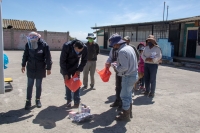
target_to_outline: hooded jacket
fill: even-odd
[[[46,77],[46,70],[51,70],[52,63],[51,56],[48,44],[42,39],[39,38],[37,44],[38,44],[38,48],[36,49],[29,49],[28,43],[26,43],[25,48],[23,55],[22,62],[22,67],[25,67],[26,65],[27,71],[27,77],[32,78],[42,78]]]

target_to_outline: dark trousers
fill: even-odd
[[[116,89],[115,87],[116,93],[116,99],[117,101],[121,101],[120,95],[122,87],[121,88],[122,77],[117,75],[117,72],[116,75],[116,84],[115,82]]]
[[[145,63],[145,67],[144,70],[145,76],[144,74],[145,78],[145,83],[146,91],[151,93],[153,94],[155,93],[156,83],[156,78],[158,66],[158,64],[151,64]]]
[[[40,99],[42,88],[42,79],[44,78],[36,79],[32,78],[28,78],[27,85],[27,100],[31,100],[32,96],[32,92],[34,83],[34,80],[36,80],[36,99]]]
[[[73,93],[74,95],[73,94],[74,104],[79,104],[80,102],[80,87],[78,90]],[[70,101],[72,100],[72,93],[70,89],[66,86],[65,85],[66,91],[66,98],[69,102]]]
[[[143,76],[140,80],[141,83],[140,86],[144,86],[144,78]]]

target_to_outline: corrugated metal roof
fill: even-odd
[[[193,22],[197,20],[200,20],[200,16],[194,16],[196,17],[191,17],[178,20],[173,22],[173,23],[177,23],[188,22]]]
[[[31,30],[36,31],[37,30],[33,21],[21,20],[6,19],[3,19],[3,28],[6,29],[10,26],[12,26],[13,29],[22,30]]]
[[[200,20],[200,16],[193,16],[195,17],[190,17],[186,18],[176,19],[164,21],[158,21],[148,22],[134,23],[126,24],[112,25],[105,26],[91,27],[93,29],[99,29],[111,27],[115,28],[116,27],[132,26],[137,25],[137,26],[144,25],[158,24],[161,24],[166,23],[164,24],[173,23],[179,23],[184,22],[182,23],[187,22],[193,22],[197,20]]]

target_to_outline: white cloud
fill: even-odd
[[[74,37],[80,40],[86,40],[87,35],[88,33],[87,32],[79,31],[72,31],[74,32],[70,32],[70,36],[74,38]]]

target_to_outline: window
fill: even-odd
[[[157,42],[159,38],[168,38],[169,32],[169,25],[167,24],[156,24],[158,25],[154,25],[154,29],[153,34],[154,36],[157,40]]]
[[[137,38],[137,42],[144,42],[151,33],[152,35],[152,26],[151,25],[149,26],[139,26],[138,29]]]
[[[120,37],[123,37],[123,31],[124,27],[117,27],[116,29],[116,33],[122,36]]]

